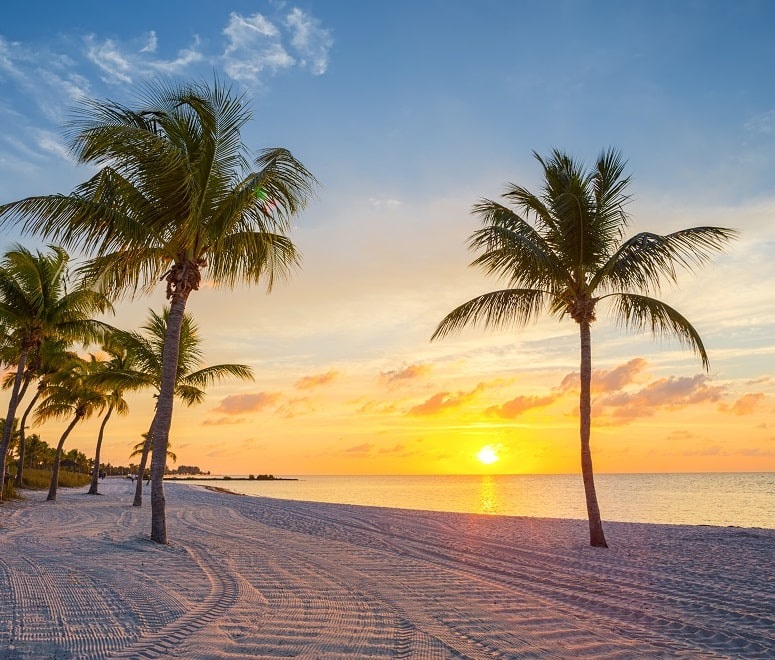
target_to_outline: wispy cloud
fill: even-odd
[[[85,56],[103,73],[102,80],[110,84],[131,84],[139,80],[158,74],[179,74],[188,70],[191,65],[204,61],[207,56],[200,50],[198,37],[189,47],[180,50],[174,59],[163,59],[154,56],[158,46],[155,32],[149,37],[138,42],[123,44],[111,39],[100,40],[94,35],[87,36],[84,41],[86,48]]]
[[[764,402],[766,397],[764,393],[747,393],[742,396],[729,405],[723,403],[719,405],[719,409],[725,412],[730,412],[735,415],[742,416],[748,415],[754,413],[760,406]]]
[[[383,381],[391,384],[418,379],[427,375],[431,372],[431,366],[426,364],[412,364],[398,369],[381,372],[380,377]]]
[[[659,379],[634,392],[624,392],[614,393],[597,399],[594,404],[599,414],[607,415],[625,421],[654,415],[661,410],[678,410],[691,405],[719,402],[725,392],[724,387],[711,385],[707,376],[701,374],[691,377],[673,377]]]
[[[332,369],[327,372],[313,375],[305,376],[296,381],[294,385],[297,389],[309,389],[329,384],[338,376],[338,372]]]
[[[236,415],[251,412],[260,411],[276,404],[280,400],[281,395],[277,393],[260,392],[258,393],[249,393],[226,396],[214,410],[229,415]]]
[[[512,419],[531,409],[546,407],[557,401],[563,394],[558,392],[543,396],[518,396],[511,400],[499,406],[492,406],[486,410],[487,414],[494,415],[503,418]]]
[[[469,402],[485,387],[480,383],[477,387],[469,391],[460,391],[453,393],[446,391],[435,394],[422,403],[414,406],[408,412],[409,415],[422,416],[434,415],[452,409],[458,408]]]
[[[319,20],[294,7],[286,17],[285,22],[291,32],[291,44],[299,54],[301,66],[308,68],[313,74],[321,75],[327,71],[329,52],[333,45],[333,40],[330,30],[323,28]]]

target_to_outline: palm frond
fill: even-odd
[[[542,310],[551,294],[542,290],[530,289],[507,289],[484,294],[461,305],[448,314],[440,323],[431,337],[431,341],[442,338],[467,326],[480,324],[487,327],[523,326],[535,319]]]
[[[646,232],[639,233],[623,243],[619,248],[601,268],[594,278],[593,286],[601,284],[613,291],[659,291],[662,281],[677,282],[678,268],[691,271],[707,262],[713,255],[722,251],[738,234],[735,230],[708,226],[684,229],[664,236]]]
[[[628,329],[640,331],[645,330],[650,331],[656,338],[675,338],[681,343],[691,348],[700,358],[704,369],[709,370],[709,359],[703,343],[697,331],[687,319],[674,309],[661,301],[642,295],[620,293],[611,295],[604,298],[612,298],[613,314],[617,322]]]

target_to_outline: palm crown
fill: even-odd
[[[510,185],[504,196],[517,210],[484,198],[473,209],[485,226],[473,234],[468,245],[481,253],[472,264],[505,279],[510,288],[482,295],[458,307],[441,322],[432,338],[441,337],[468,324],[480,322],[487,326],[525,325],[545,310],[562,319],[566,314],[579,323],[594,321],[598,301],[611,298],[614,318],[625,326],[673,336],[695,349],[706,368],[709,360],[703,343],[694,327],[672,307],[648,295],[658,292],[663,280],[676,281],[679,268],[689,269],[706,261],[736,234],[733,230],[715,227],[694,227],[665,235],[643,232],[623,241],[630,220],[625,212],[629,177],[622,176],[625,164],[615,150],[603,152],[591,173],[586,171],[567,155],[555,150],[547,161],[535,154],[544,171],[545,183],[540,197],[519,186]]]

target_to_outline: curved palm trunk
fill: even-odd
[[[16,374],[14,380],[13,387],[0,443],[0,502],[3,498],[3,487],[5,483],[6,465],[6,456],[12,432],[14,420],[20,399],[20,391],[28,355],[28,349],[23,349],[20,356]]]
[[[15,488],[21,488],[23,484],[23,472],[26,449],[26,435],[25,433],[26,421],[40,396],[42,390],[38,388],[23,414],[20,422],[19,437],[19,457],[15,479]]]
[[[47,501],[55,501],[57,493],[59,469],[62,452],[65,441],[75,426],[80,420],[82,416],[76,415],[66,429],[61,437],[57,446],[53,467],[52,476]]]
[[[590,445],[591,425],[591,338],[590,323],[583,320],[580,324],[581,359],[580,364],[580,428],[581,450],[581,464],[588,516],[590,537],[590,544],[595,547],[608,547],[605,539],[594,482],[592,461]]]
[[[152,439],[153,421],[146,437],[146,438],[141,455],[141,460],[137,470],[138,476],[137,482],[135,488],[135,493],[133,505],[137,507],[142,506],[143,497],[142,496],[143,491],[142,480],[143,482],[142,476],[144,475],[147,464],[148,456],[152,446]]]
[[[151,537],[152,542],[167,544],[166,513],[166,504],[163,485],[163,479],[166,465],[169,431],[172,419],[174,392],[178,364],[181,330],[189,289],[185,288],[180,293],[173,293],[167,322],[166,333],[162,354],[163,358],[161,384],[156,413],[151,429],[151,435],[153,444],[151,466],[151,506],[152,510]]]
[[[105,427],[113,411],[113,406],[111,405],[106,413],[99,430],[97,444],[96,443],[94,463],[90,488],[87,494],[98,495],[98,490],[101,445],[103,440],[104,432]]]

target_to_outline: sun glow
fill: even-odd
[[[487,445],[482,447],[476,455],[477,459],[483,464],[490,465],[494,463],[500,459],[495,448],[491,445]]]

